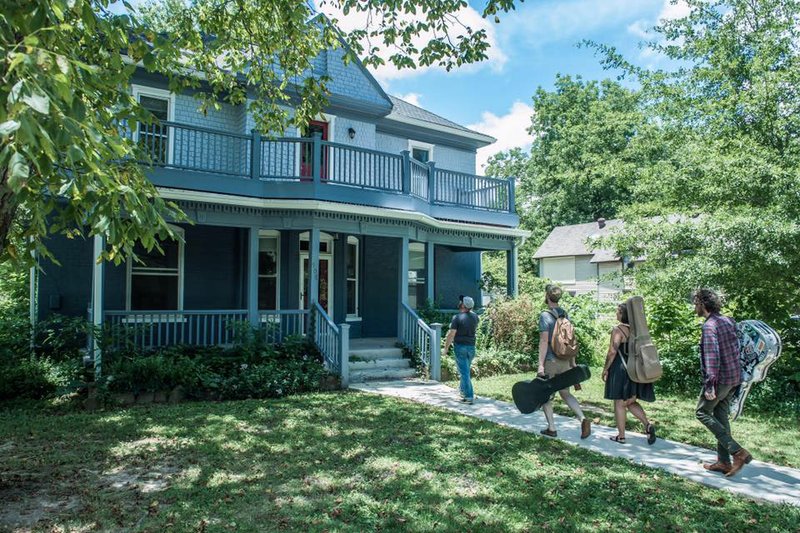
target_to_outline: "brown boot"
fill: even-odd
[[[581,439],[587,439],[591,434],[591,422],[588,418],[584,418],[581,423]]]
[[[732,467],[731,463],[726,463],[718,461],[712,464],[704,463],[703,466],[706,470],[726,474],[730,471]]]
[[[737,452],[733,454],[733,459],[731,469],[724,475],[727,477],[731,477],[740,471],[744,466],[752,461],[752,456],[746,449],[742,448]]]

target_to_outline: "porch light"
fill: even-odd
[[[353,127],[349,127],[348,130],[348,135],[350,139],[354,139],[356,132],[354,128]]]

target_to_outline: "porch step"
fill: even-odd
[[[403,355],[402,349],[394,347],[388,347],[384,348],[365,348],[353,349],[349,351],[350,358],[362,361],[389,360],[392,359],[402,359]]]
[[[381,369],[356,371],[350,373],[350,382],[354,383],[375,380],[390,380],[411,378],[416,376],[416,370],[412,368],[379,368]]]
[[[373,370],[387,368],[410,368],[410,360],[402,358],[386,358],[384,359],[373,359],[365,361],[350,361],[349,366],[350,372],[366,370]]]

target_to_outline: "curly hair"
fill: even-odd
[[[716,292],[710,289],[702,288],[694,292],[692,300],[695,304],[701,304],[706,311],[710,313],[717,313],[721,310],[722,304],[721,298]]]
[[[546,297],[553,303],[558,303],[562,296],[563,292],[560,286],[548,284],[545,289],[546,293]]]

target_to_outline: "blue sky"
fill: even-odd
[[[599,79],[616,76],[615,72],[604,71],[592,49],[577,47],[578,42],[587,39],[614,46],[629,59],[645,66],[658,66],[659,58],[640,48],[640,43],[648,37],[648,32],[661,18],[674,18],[685,13],[685,5],[675,0],[529,0],[517,4],[517,10],[502,16],[499,24],[481,18],[479,14],[483,2],[470,0],[470,6],[460,13],[459,19],[471,27],[486,29],[491,45],[488,61],[449,72],[435,68],[398,71],[390,66],[373,72],[387,92],[400,97],[449,119],[497,138],[497,143],[479,152],[477,171],[490,154],[517,146],[529,147],[530,137],[526,132],[532,112],[531,98],[537,87],[552,88],[557,73],[579,75],[586,79]],[[363,27],[363,21],[353,14],[346,16],[330,12],[330,2],[323,11],[339,19],[340,25],[345,31]],[[133,0],[133,4],[139,4],[143,0]]]

